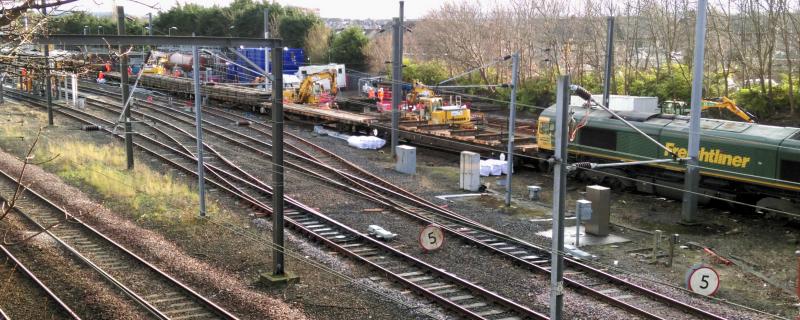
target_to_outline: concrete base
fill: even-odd
[[[604,245],[618,243],[629,242],[629,239],[617,235],[611,234],[604,236],[596,236],[585,233],[585,229],[582,225],[579,232],[581,233],[580,242],[581,247],[595,245]],[[564,243],[574,245],[575,243],[575,234],[576,232],[574,224],[573,226],[566,226],[564,232]],[[537,235],[543,236],[548,238],[552,238],[552,229],[546,231],[538,232]]]
[[[265,286],[270,287],[287,285],[292,284],[299,282],[299,277],[290,272],[286,272],[282,275],[274,275],[271,273],[262,273],[259,277],[258,283]]]
[[[686,221],[682,220],[678,222],[678,224],[683,226],[694,227],[699,226],[702,224],[698,221]]]

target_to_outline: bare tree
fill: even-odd
[[[33,162],[35,149],[41,137],[42,131],[41,127],[23,159],[23,163],[15,180],[16,184],[13,194],[3,199],[0,203],[0,221],[6,219],[10,213],[16,210],[16,206],[18,201],[28,189],[29,185],[24,184],[26,171],[30,165],[39,165],[54,160],[58,155],[37,163]],[[30,234],[23,236],[22,233],[23,230],[16,228],[8,228],[4,230],[2,244],[5,245],[12,245],[24,242],[73,218],[72,214],[68,214],[60,221],[46,226],[42,229]]]

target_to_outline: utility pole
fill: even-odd
[[[120,73],[122,93],[122,106],[124,110],[125,132],[124,138],[125,143],[127,169],[132,171],[134,167],[133,148],[133,129],[132,129],[130,108],[126,108],[127,101],[130,94],[129,90],[128,75],[128,54],[124,54],[120,56]],[[117,6],[118,35],[125,35],[125,21],[124,6]],[[121,54],[127,50],[121,44],[118,49]]]
[[[603,94],[603,103],[606,107],[610,107],[609,103],[610,103],[611,80],[613,69],[614,38],[614,16],[607,17],[607,41],[606,60],[604,73]]]
[[[196,131],[197,151],[198,185],[200,217],[205,217],[206,211],[204,177],[203,139],[202,126],[202,116],[201,105],[202,101],[201,92],[199,54],[199,49],[195,44],[192,48],[193,52],[193,69],[194,91],[194,104]]]
[[[275,76],[272,83],[273,88],[272,97],[272,125],[273,129],[272,136],[272,141],[273,201],[272,205],[273,211],[272,215],[273,221],[273,277],[285,277],[284,252],[285,248],[284,243],[284,167],[283,154],[284,150],[283,133],[284,122],[282,88],[283,86],[282,76]],[[272,48],[273,75],[282,75],[283,53],[279,48]]]
[[[48,125],[52,126],[54,125],[52,103],[52,87],[50,76],[49,49],[49,45],[44,45],[44,76],[46,92],[47,107]],[[46,6],[46,0],[42,0],[42,13],[45,17],[47,15]]]
[[[88,26],[84,26],[83,33],[83,35],[87,35],[88,33]],[[84,45],[84,53],[88,58],[88,46]]]
[[[693,76],[691,97],[690,126],[690,132],[688,142],[689,159],[687,163],[687,169],[685,175],[685,181],[682,208],[682,222],[691,224],[696,222],[697,204],[697,194],[700,180],[698,154],[699,154],[700,140],[701,103],[703,91],[704,43],[706,30],[707,0],[698,0],[697,16],[695,32],[695,45],[693,63]]]
[[[393,40],[392,77],[392,91],[391,138],[391,154],[392,158],[396,158],[396,150],[398,143],[399,111],[400,98],[402,89],[401,87],[402,77],[402,53],[399,40],[401,31],[401,24],[399,18],[393,18]]]
[[[265,70],[264,79],[264,90],[267,91],[268,89],[266,83],[268,78],[269,68],[269,61],[268,48],[264,46],[264,72]],[[264,38],[267,39],[269,38],[269,7],[264,8]],[[277,74],[273,72],[273,79]],[[274,48],[270,50],[276,50]],[[279,75],[282,77],[282,74]],[[282,55],[281,58],[282,60]]]
[[[151,36],[153,35],[152,24],[152,13],[148,13],[148,35]]]
[[[509,109],[510,115],[509,114],[508,135],[507,164],[506,195],[505,200],[505,204],[507,207],[511,205],[512,189],[511,181],[512,183],[513,161],[514,137],[516,114],[516,98],[518,78],[519,56],[518,52],[512,55],[512,76],[511,93]]]
[[[5,78],[7,74],[4,72],[2,73],[0,73],[0,104],[3,104],[4,102],[4,90]]]
[[[570,79],[568,75],[558,77],[557,87],[555,144],[553,204],[552,211],[553,219],[551,259],[551,280],[550,303],[550,320],[560,320],[563,316],[563,275],[564,263],[563,259],[564,241],[564,221],[566,206],[566,177],[569,111],[570,97]]]

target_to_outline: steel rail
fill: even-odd
[[[398,197],[410,198],[413,203],[423,207],[437,209],[441,208],[403,189],[396,186],[329,151],[300,137],[292,137],[305,143],[322,152],[327,156],[346,164],[350,168],[356,170],[377,181],[379,185],[371,184],[372,188],[361,185],[363,189],[372,192],[377,191],[375,187],[384,188],[384,191]],[[461,221],[453,221],[457,224],[439,224],[449,233],[513,260],[542,274],[549,274],[549,268],[540,264],[534,263],[517,255],[512,254],[477,238],[475,234],[471,235],[467,233],[457,225]],[[664,319],[651,312],[610,296],[570,278],[564,278],[567,285],[592,295],[613,305],[652,319]],[[425,223],[435,223],[429,217],[404,207],[384,195],[384,200],[389,202],[396,208]],[[665,304],[674,305],[682,309],[695,307],[652,291],[653,295],[661,295],[651,298]],[[359,181],[369,183],[365,180],[344,171],[333,169],[346,178],[350,178]],[[697,313],[712,319],[722,319],[722,318],[697,308]],[[476,230],[483,231],[478,223],[463,219],[469,222],[470,231]],[[619,279],[624,282],[623,286],[628,287],[639,286]],[[447,214],[448,219],[459,219],[451,214]],[[615,277],[607,273],[604,278]],[[504,235],[498,231],[494,231],[495,234]],[[599,270],[591,270],[595,272],[604,273]],[[328,166],[320,161],[319,165]],[[543,255],[545,250],[539,250]],[[390,187],[394,190],[386,190]],[[475,228],[476,224],[480,228]]]
[[[3,245],[0,245],[0,251],[12,261],[16,266],[22,270],[25,275],[29,278],[52,299],[59,305],[61,309],[69,315],[73,319],[80,320],[81,318],[65,303],[45,284]],[[7,315],[0,310],[0,319],[10,319]]]
[[[455,283],[474,293],[489,299],[492,303],[496,303],[526,318],[547,319],[546,315],[539,313],[488,290],[415,258],[381,242],[366,236],[355,230],[287,196],[285,200],[293,212],[311,215],[349,234],[353,238],[347,242],[359,241],[382,249],[387,253],[398,257],[410,263],[414,267],[419,268],[444,280]],[[433,291],[427,289],[422,285],[405,278],[400,274],[383,267],[332,239],[327,238],[289,217],[286,221],[289,226],[357,260],[367,263],[395,281],[413,289],[422,295],[443,305],[447,308],[455,311],[464,316],[479,319],[486,318]],[[156,151],[138,144],[139,148],[153,155],[194,175],[195,171],[184,167]],[[271,208],[261,203],[253,201],[227,189],[226,191],[268,214],[271,214]],[[143,139],[162,146],[166,145],[144,135],[140,135]],[[271,188],[261,188],[266,195],[271,196]],[[91,124],[93,122],[74,117],[80,121]],[[182,154],[194,161],[196,159],[190,155]],[[56,110],[63,113],[62,107]],[[85,114],[91,117],[101,119],[89,114]]]
[[[226,319],[238,319],[237,317],[217,305],[187,286],[105,235],[76,217],[71,218],[79,225],[87,230],[93,235],[98,237],[116,249],[122,252],[166,280],[172,285],[189,294],[190,297],[214,313]],[[31,217],[19,211],[22,215],[47,233],[68,250],[94,269],[113,284],[121,289],[130,297],[140,304],[157,317],[165,319],[170,318],[132,290],[120,282],[94,263],[44,227]],[[67,216],[68,214],[64,209],[57,205],[47,198],[33,190],[27,188],[26,192],[31,194],[39,201],[43,202],[51,208]],[[88,124],[94,124],[94,123],[64,111],[73,109],[59,108],[56,111]],[[17,95],[30,102],[35,98],[13,92],[12,94]],[[6,178],[10,177],[7,173],[0,170],[0,174]],[[41,103],[37,101],[33,103],[40,107]],[[116,136],[121,138],[124,136]]]
[[[449,210],[445,210],[418,196],[394,185],[372,174],[331,152],[302,138],[287,132],[284,133],[324,153],[329,157],[336,159],[351,168],[377,181],[385,192],[408,199],[414,204],[423,206],[446,215],[449,218],[458,220],[455,225],[444,226],[447,231],[468,241],[476,243],[485,248],[501,254],[531,268],[540,273],[549,274],[549,268],[538,263],[533,263],[516,255],[511,254],[479,239],[474,235],[469,235],[455,228],[461,222],[466,221],[473,230],[477,230],[494,234],[505,239],[510,237],[504,234],[464,218]],[[643,294],[658,302],[676,307],[710,319],[723,319],[722,317],[633,283],[626,281],[608,273],[591,267],[568,258],[569,262],[607,280]],[[567,285],[590,294],[611,304],[649,318],[656,319],[662,319],[653,313],[625,302],[571,279],[565,279]],[[352,182],[356,180],[371,184],[373,188],[359,185],[364,189],[375,193],[375,184],[349,173],[331,167],[327,168],[336,172]],[[269,144],[207,121],[211,125],[235,134],[240,137],[249,139],[256,143]],[[524,242],[514,241],[514,242],[543,254],[548,251]],[[424,221],[430,223],[430,217],[421,216],[418,212],[404,212]],[[206,130],[234,143],[244,146],[241,142],[234,139],[227,138],[220,134],[206,129]],[[233,116],[250,121],[252,120],[223,110],[211,109],[216,112],[227,113]],[[308,158],[315,159],[307,153],[292,145],[293,148]],[[157,109],[152,110],[179,120],[175,115],[167,115],[165,111]],[[396,205],[394,201],[383,195],[384,199]],[[318,165],[329,166],[319,160]],[[268,132],[254,129],[269,136]],[[256,123],[269,127],[269,125],[255,121]],[[262,150],[254,150],[263,154]],[[379,200],[372,199],[385,204]]]
[[[410,198],[412,202],[445,215],[452,218],[467,222],[469,226],[483,232],[490,233],[500,238],[528,248],[544,255],[550,252],[543,248],[511,237],[501,232],[482,225],[469,219],[463,218],[456,213],[438,206],[373,174],[332,152],[303,138],[287,132],[293,138],[323,153],[328,157],[335,159],[343,164],[380,184],[376,187],[384,187],[393,191],[394,195]],[[632,283],[616,276],[573,259],[565,258],[566,262],[572,267],[590,272],[597,276],[645,295],[652,299],[678,308],[709,319],[725,319],[720,316],[637,284]],[[609,296],[569,278],[565,278],[566,284],[591,294],[610,303],[651,318],[659,318],[652,313]],[[549,274],[549,269],[498,249],[497,247],[489,245],[473,236],[467,235],[462,231],[455,230],[451,227],[444,226],[450,233],[467,239],[472,242],[476,242],[489,249],[500,253],[542,273]],[[210,108],[212,110],[257,123],[269,127],[266,123],[259,122],[227,111]],[[368,182],[350,173],[339,171],[341,175],[365,182]],[[365,190],[376,191],[374,183],[372,188],[365,188]],[[265,134],[269,132],[258,130]],[[425,222],[431,222],[427,218]]]

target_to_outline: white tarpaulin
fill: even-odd
[[[352,136],[347,139],[349,145],[361,149],[380,149],[385,145],[386,141],[383,139],[373,136]]]
[[[507,174],[507,161],[500,160],[494,159],[489,159],[485,160],[480,160],[480,176],[498,176],[503,174]]]
[[[347,141],[349,146],[361,149],[380,149],[386,144],[386,140],[373,136],[351,136],[344,134],[331,130],[326,129],[321,126],[314,126],[314,132],[318,134],[323,134],[337,138],[342,139]]]

